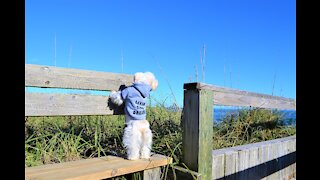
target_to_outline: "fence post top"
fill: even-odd
[[[204,84],[199,82],[193,82],[191,83],[184,83],[183,89],[184,88],[186,90],[193,90],[198,89],[199,91]]]

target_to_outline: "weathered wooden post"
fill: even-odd
[[[213,131],[213,92],[209,90],[205,89],[201,89],[201,83],[188,83],[184,85],[184,105],[182,119],[182,127],[183,135],[182,133],[183,156],[183,162],[187,165],[189,169],[198,172],[201,176],[201,180],[212,180],[212,145],[213,137],[212,139]]]

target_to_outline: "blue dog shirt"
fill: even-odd
[[[133,85],[128,87],[121,91],[121,95],[123,100],[124,100],[125,104],[124,110],[126,115],[126,123],[128,123],[130,119],[131,120],[146,120],[146,100],[149,95],[149,94],[152,89],[150,85],[139,83],[134,83]]]

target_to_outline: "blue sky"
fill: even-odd
[[[34,64],[131,74],[142,71],[152,71],[159,80],[159,87],[151,95],[159,101],[172,104],[174,99],[171,95],[170,85],[177,102],[182,108],[183,100],[183,83],[196,81],[196,65],[198,69],[198,81],[202,81],[200,57],[204,44],[206,49],[205,64],[205,75],[204,82],[210,84],[255,92],[292,98],[296,99],[296,1],[291,0],[169,0],[90,0],[53,0],[25,0],[25,63]]]

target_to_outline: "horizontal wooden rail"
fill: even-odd
[[[292,136],[266,141],[244,145],[227,148],[220,149],[212,151],[213,164],[212,169],[213,179],[282,179],[289,179],[295,175],[296,169],[296,135]]]
[[[183,88],[187,90],[196,89],[200,89],[204,90],[204,89],[213,91],[214,93],[213,103],[216,105],[235,106],[240,106],[266,108],[285,109],[289,109],[296,110],[296,101],[293,99],[276,96],[273,96],[265,94],[256,93],[228,88],[205,84],[203,83],[185,83]]]
[[[120,114],[124,114],[120,110],[117,112],[109,109],[108,102],[108,96],[91,95],[75,94],[56,94],[34,93],[25,93],[25,116],[49,116],[72,115],[101,115]]]
[[[114,90],[118,90],[121,85],[131,85],[133,81],[133,75],[102,72],[74,69],[53,67],[51,66],[46,66],[26,64],[25,67],[25,86],[34,87],[39,87],[62,88],[80,89],[89,90],[107,90],[109,91]]]

